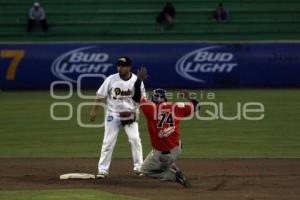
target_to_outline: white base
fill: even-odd
[[[60,175],[60,180],[75,179],[95,179],[95,175],[84,173],[70,173],[66,174]]]

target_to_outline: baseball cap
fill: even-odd
[[[35,2],[33,5],[36,7],[39,7],[40,6],[39,2]]]
[[[121,57],[119,57],[117,62],[116,65],[125,66],[131,66],[132,62],[131,62],[130,58],[129,58],[125,56]]]

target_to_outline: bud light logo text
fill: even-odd
[[[109,58],[109,54],[97,51],[95,46],[87,46],[89,47],[84,47],[73,50],[63,54],[56,58],[52,64],[51,69],[52,73],[59,79],[76,83],[77,77],[81,74],[105,74],[114,64],[108,62]]]
[[[208,74],[217,73],[229,73],[233,71],[238,65],[238,63],[234,61],[234,54],[230,52],[222,51],[222,46],[212,46],[209,47],[198,49],[187,54],[180,58],[176,64],[176,72],[181,76],[186,79],[193,81],[204,83],[206,82],[205,78]]]

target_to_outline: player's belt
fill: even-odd
[[[161,154],[170,154],[172,152],[169,150],[167,151],[161,151]],[[174,148],[180,145],[178,143]]]
[[[162,151],[161,154],[170,154],[172,152],[168,151]]]

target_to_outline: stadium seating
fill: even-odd
[[[177,10],[174,29],[170,31],[159,32],[155,20],[156,16],[164,5],[166,1],[162,0],[44,0],[40,1],[46,12],[49,25],[49,32],[45,34],[42,30],[37,29],[30,33],[26,32],[27,13],[33,2],[28,0],[12,0],[10,1],[0,0],[0,41],[74,41],[119,40],[215,40],[219,41],[224,40],[298,40],[300,37],[300,1],[294,0],[223,0],[224,5],[230,12],[231,20],[227,22],[215,22],[210,19],[211,14],[219,2],[216,0],[174,0],[173,2]]]

